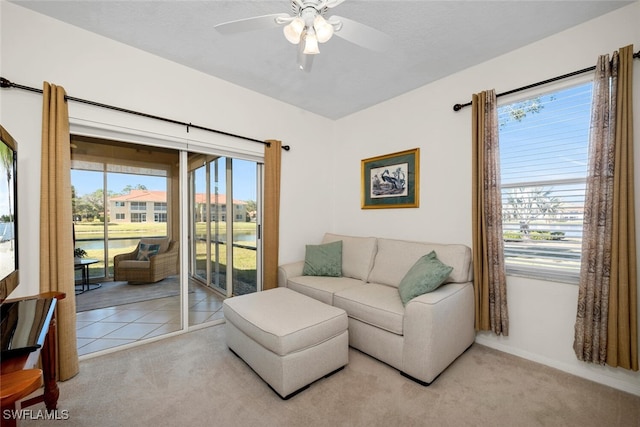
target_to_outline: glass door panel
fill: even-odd
[[[191,253],[196,257],[190,261],[192,277],[201,280],[203,284],[225,296],[244,294],[254,292],[260,288],[259,277],[259,240],[258,231],[259,217],[258,188],[259,164],[251,161],[189,153],[190,210],[192,221],[190,227],[192,236]],[[203,267],[203,260],[208,260]]]
[[[110,172],[106,174],[107,190],[107,203],[109,207],[109,224],[107,230],[108,235],[107,258],[109,277],[113,277],[113,256],[134,251],[142,237],[168,237],[168,213],[167,198],[169,181],[166,176],[157,176],[138,173],[120,173]]]
[[[147,301],[154,301],[148,306],[155,316],[145,318],[128,339],[141,340],[182,329],[182,303],[187,294],[181,294],[183,286],[180,273],[180,196],[179,154],[177,150],[72,135],[71,164],[72,210],[76,248],[85,249],[87,258],[99,260],[89,266],[89,278],[92,285],[99,281],[101,286],[76,288],[76,311],[81,312],[117,306],[123,309],[147,310]],[[142,238],[161,238],[155,249],[157,254],[148,253],[149,260],[139,260],[135,250]],[[91,352],[95,346],[78,342],[79,355]],[[120,255],[118,273],[114,275],[114,257]],[[106,347],[119,345],[116,341],[105,340]],[[103,334],[86,336],[100,342]],[[142,267],[138,262],[149,263]],[[82,269],[75,274],[82,274]]]
[[[227,287],[226,279],[227,275],[227,252],[228,248],[226,244],[227,220],[226,206],[227,202],[226,195],[226,157],[220,157],[208,163],[210,170],[209,204],[210,208],[210,222],[209,222],[211,237],[210,254],[210,265],[211,271],[210,286],[226,295]]]
[[[98,262],[91,264],[88,270],[89,278],[105,278],[105,261],[106,257],[105,244],[104,174],[99,166],[98,170],[71,170],[72,194],[72,206],[75,250],[81,258],[98,260]],[[75,273],[77,282],[81,280],[82,271],[78,269]]]
[[[191,217],[193,221],[192,230],[192,252],[194,256],[194,262],[191,263],[193,269],[192,273],[198,278],[206,282],[207,280],[207,258],[208,226],[207,215],[208,215],[206,203],[202,199],[202,195],[206,194],[207,182],[206,177],[208,167],[204,165],[192,171],[191,176],[192,189],[191,190],[193,196],[192,211]]]
[[[233,159],[231,166],[232,170],[233,218],[232,236],[233,260],[233,278],[234,294],[239,295],[256,292],[258,288],[257,261],[257,224],[257,163],[250,161]]]

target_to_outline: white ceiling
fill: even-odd
[[[394,49],[382,53],[366,50],[336,36],[320,47],[321,53],[316,56],[310,73],[301,72],[296,65],[297,47],[287,42],[279,28],[234,35],[220,35],[213,27],[219,23],[261,15],[291,12],[290,1],[156,0],[152,1],[76,0],[12,0],[12,2],[84,29],[124,43],[331,119],[337,119],[371,106],[591,19],[633,2],[606,0],[527,1],[519,0],[484,1],[478,0],[456,1],[411,0],[407,1],[348,0],[329,11],[328,16],[335,14],[346,17],[382,31],[393,37]]]

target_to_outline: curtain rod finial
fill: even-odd
[[[458,111],[462,109],[463,106],[460,104],[456,104],[453,106],[453,110],[456,111]]]
[[[290,147],[289,145],[286,145],[282,146],[282,150],[283,149],[286,151],[290,151]]]
[[[3,77],[0,77],[0,87],[4,88],[8,88],[11,87],[12,83],[8,80]]]

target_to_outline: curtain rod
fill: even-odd
[[[207,131],[233,137],[254,142],[261,143],[265,145],[270,146],[269,142],[239,135],[226,132],[176,120],[141,112],[83,99],[65,95],[65,100],[69,100],[103,108],[158,120],[184,126],[185,126],[188,133],[190,128],[192,128]],[[43,94],[43,90],[14,83],[5,78],[0,77],[0,88],[15,88]],[[282,148],[286,151],[290,150],[290,145],[283,145]]]
[[[595,65],[590,67],[586,68],[562,75],[555,77],[542,81],[524,86],[519,88],[507,91],[502,93],[496,94],[496,98],[502,96],[507,95],[532,88],[563,79],[595,70]],[[464,104],[455,104],[452,109],[456,112],[467,106],[472,105],[472,101]],[[640,51],[633,54],[633,58],[638,59],[640,58]]]

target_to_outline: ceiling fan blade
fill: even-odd
[[[329,23],[332,17],[342,22],[342,27],[334,33],[336,35],[350,42],[365,48],[376,51],[383,51],[390,50],[393,46],[393,39],[386,34],[378,30],[347,18],[335,16],[330,17]]]
[[[227,22],[216,25],[214,27],[220,34],[234,34],[244,32],[274,28],[280,26],[276,21],[277,18],[289,18],[289,14],[282,13],[280,14],[273,14],[260,16]]]
[[[297,63],[299,69],[305,72],[310,72],[313,64],[314,56],[316,55],[310,54],[304,54],[304,43],[300,42],[298,46]]]
[[[327,1],[325,6],[328,8],[332,8],[337,6],[345,1],[346,0],[331,0]]]

